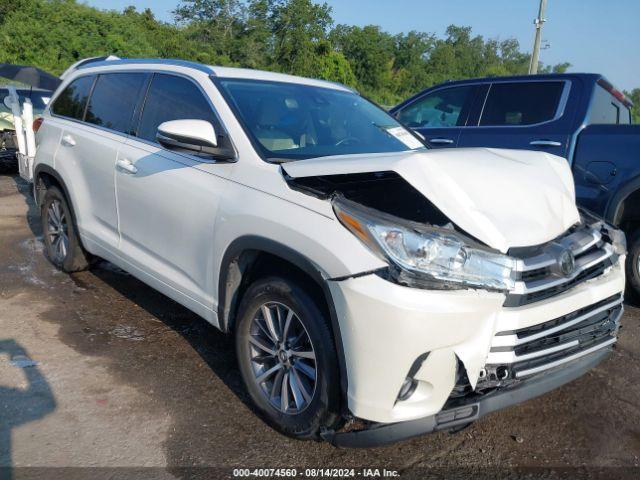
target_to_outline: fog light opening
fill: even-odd
[[[417,387],[417,381],[409,377],[407,377],[403,383],[401,387],[400,391],[398,395],[398,400],[403,401],[408,400],[415,391]]]

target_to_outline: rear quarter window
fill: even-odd
[[[70,83],[61,93],[56,99],[51,108],[53,114],[78,120],[82,120],[84,115],[85,108],[87,104],[95,78],[95,76],[85,76],[77,79]]]
[[[630,124],[630,116],[629,109],[621,103],[606,90],[597,84],[594,91],[589,118],[589,124]]]
[[[479,124],[483,126],[506,126],[531,125],[548,121],[554,119],[558,110],[565,82],[551,81],[549,82],[531,82],[497,83],[492,84],[488,94]]]

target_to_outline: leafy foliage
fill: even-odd
[[[497,40],[474,36],[470,27],[449,26],[443,39],[431,33],[412,31],[405,34],[392,35],[373,25],[362,27],[334,24],[329,6],[308,0],[177,0],[173,24],[158,21],[150,10],[140,11],[128,6],[123,12],[99,10],[71,0],[0,0],[0,61],[33,65],[58,74],[80,58],[112,54],[124,57],[155,57],[188,59],[210,64],[250,67],[321,78],[346,84],[379,102],[390,105],[428,86],[450,79],[527,73],[530,55],[522,52],[516,39]],[[563,72],[571,65],[564,63],[553,66],[542,66],[541,71]]]
[[[629,92],[625,92],[625,95],[633,102],[634,106],[632,109],[633,122],[640,125],[640,88],[636,88]]]

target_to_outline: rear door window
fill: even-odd
[[[114,73],[99,75],[88,106],[85,121],[89,123],[122,133],[131,133],[134,110],[139,99],[144,93],[144,88],[148,79],[148,74],[142,73]]]
[[[182,119],[191,119],[204,120],[216,125],[216,120],[212,109],[201,90],[190,80],[178,76],[163,74],[155,74],[148,91],[137,133],[138,138],[157,143],[156,136],[158,126],[167,121]]]
[[[52,112],[56,115],[78,120],[82,120],[87,103],[96,76],[85,76],[77,79],[70,83],[61,93],[57,98],[52,106]]]
[[[491,85],[480,120],[479,126],[498,126],[531,125],[553,120],[558,110],[564,86],[564,82],[555,82],[531,82],[495,83]]]
[[[450,88],[442,89],[428,94],[418,99],[414,102],[406,106],[397,114],[397,119],[409,127],[414,128],[451,127],[464,125],[465,117],[462,113],[468,101],[473,88],[472,86]]]

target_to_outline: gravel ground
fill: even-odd
[[[620,340],[612,356],[589,374],[562,388],[533,401],[489,416],[457,434],[441,432],[382,448],[362,450],[338,449],[324,443],[294,441],[274,432],[254,414],[239,379],[231,340],[190,312],[105,261],[90,272],[68,275],[56,271],[43,255],[39,223],[27,186],[13,175],[0,175],[0,467],[19,467],[0,470],[0,477],[75,478],[124,478],[134,476],[153,478],[231,477],[235,468],[353,468],[356,476],[368,477],[364,468],[392,470],[403,478],[640,478],[640,310],[627,304]],[[62,470],[50,467],[77,467]]]

